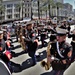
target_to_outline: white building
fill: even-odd
[[[30,17],[31,17],[31,0],[6,0],[8,1],[4,1],[3,0],[2,5],[4,5],[5,9],[4,8],[4,13],[0,13],[0,20],[3,21],[15,20],[24,18],[27,17],[25,18]]]

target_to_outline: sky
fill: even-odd
[[[75,0],[64,0],[64,3],[70,3],[73,7],[74,10],[75,8]]]

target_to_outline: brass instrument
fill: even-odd
[[[22,33],[22,29],[21,27],[19,38],[21,39],[19,41],[21,46],[23,50],[26,50],[26,44],[24,40],[26,38],[24,38]]]
[[[22,38],[22,40],[21,45],[23,50],[26,50],[26,44],[24,40],[24,38]]]
[[[45,69],[45,70],[49,70],[51,65],[49,60],[48,57],[52,56],[51,55],[50,50],[51,46],[51,42],[49,42],[47,48],[47,52],[46,50],[47,54],[47,63],[46,61],[41,61],[41,66],[46,68]]]
[[[22,33],[19,34],[18,42],[21,43],[22,41]]]

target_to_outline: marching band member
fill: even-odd
[[[32,23],[28,23],[26,24],[27,30],[27,36],[25,37],[25,41],[28,48],[27,50],[28,54],[32,59],[33,63],[32,65],[35,65],[36,63],[36,55],[35,55],[37,47],[38,47],[38,40],[36,40],[35,31],[34,31]]]
[[[44,47],[47,42],[45,41],[47,34],[47,33],[44,27],[46,25],[42,23],[43,24],[39,24],[41,25],[40,34],[42,47]]]
[[[68,33],[68,38],[72,38],[71,44],[73,49],[71,61],[71,63],[75,61],[75,29],[70,33]]]
[[[50,51],[50,53],[48,53],[49,51],[48,52],[47,50],[47,65],[49,61],[52,67],[52,71],[49,73],[52,75],[63,75],[63,74],[65,70],[68,66],[69,61],[72,55],[72,46],[68,43],[66,41],[66,35],[67,31],[65,27],[63,26],[58,26],[60,27],[56,27],[56,32],[57,34],[56,39],[57,41],[51,43],[50,50],[49,48]]]
[[[0,58],[5,62],[7,66],[11,69],[12,68],[8,65],[10,65],[10,61],[11,57],[12,57],[10,52],[6,49],[6,45],[4,40],[3,37],[3,31],[0,31]]]

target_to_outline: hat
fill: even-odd
[[[0,30],[0,34],[3,34],[3,31]]]
[[[52,24],[57,24],[57,17],[54,17],[52,21]]]
[[[56,27],[56,31],[57,35],[58,35],[62,36],[67,34],[68,31],[67,31],[66,27],[65,27],[61,25],[62,26]]]
[[[32,23],[31,22],[27,22],[26,25],[26,26],[30,26]]]
[[[39,23],[39,26],[45,26],[45,24],[43,23]]]
[[[3,33],[4,32],[8,31],[6,29],[2,29]]]
[[[66,19],[63,19],[63,22],[66,22]]]
[[[34,21],[30,21],[26,23],[26,27],[27,26],[34,24]]]

